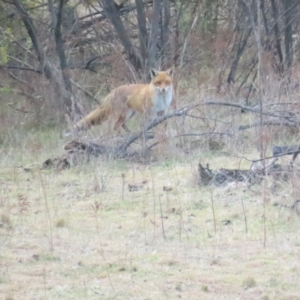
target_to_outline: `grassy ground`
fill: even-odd
[[[209,162],[212,168],[223,166],[237,168],[240,161],[230,159],[226,156],[204,153],[184,159],[163,161],[147,165],[135,164],[122,161],[105,161],[99,159],[86,165],[63,171],[51,170],[40,170],[38,166],[45,159],[62,153],[58,132],[53,131],[46,135],[34,132],[23,135],[10,134],[11,146],[2,147],[0,156],[0,299],[7,299],[235,299],[299,299],[300,271],[299,261],[300,245],[299,229],[300,219],[293,210],[272,205],[275,201],[290,204],[297,198],[299,191],[294,183],[281,183],[280,188],[275,194],[270,191],[271,182],[249,188],[241,185],[229,188],[197,187],[196,182],[196,170],[198,161]],[[142,189],[132,192],[128,188],[128,184],[142,185]]]

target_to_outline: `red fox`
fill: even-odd
[[[115,116],[117,119],[113,130],[119,131],[121,125],[126,131],[129,131],[125,123],[129,119],[137,112],[141,114],[145,114],[146,118],[151,115],[153,116],[164,114],[172,102],[173,96],[173,82],[172,78],[173,72],[173,68],[166,71],[159,71],[151,69],[150,73],[152,78],[150,84],[135,84],[123,85],[111,91],[104,99],[100,106],[91,112],[77,123],[75,125],[75,130],[86,130],[95,125],[99,125],[110,117]]]

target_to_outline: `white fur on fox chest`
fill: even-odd
[[[173,86],[169,86],[164,93],[155,88],[154,91],[153,97],[152,98],[152,102],[153,106],[152,107],[151,112],[153,115],[158,113],[159,112],[165,112],[171,104],[173,96]]]

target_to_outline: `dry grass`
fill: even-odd
[[[8,148],[1,151],[0,190],[0,290],[1,299],[230,299],[299,299],[299,262],[300,240],[298,232],[300,220],[294,211],[281,207],[273,207],[273,202],[291,203],[299,193],[295,183],[281,183],[281,189],[274,195],[270,190],[271,182],[249,189],[243,186],[223,188],[196,187],[194,179],[197,161],[210,162],[212,167],[239,167],[240,159],[234,160],[220,154],[213,156],[209,152],[203,153],[197,158],[187,157],[183,160],[168,160],[150,165],[142,165],[123,162],[97,160],[87,165],[64,171],[40,170],[35,164],[59,151],[61,142],[49,138],[39,142],[43,146],[37,146],[40,138],[33,134],[26,137],[30,142],[21,141],[19,148]],[[128,191],[128,183],[144,187],[136,192]],[[29,167],[26,172],[20,165]]]

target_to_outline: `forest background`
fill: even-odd
[[[299,299],[299,221],[296,204],[300,195],[297,161],[286,177],[274,178],[266,177],[263,182],[250,188],[242,184],[219,187],[200,185],[197,165],[209,163],[214,168],[249,169],[252,161],[272,156],[272,145],[286,146],[299,144],[300,4],[297,0],[95,0],[1,0],[0,8],[0,293],[6,299],[100,299],[151,299],[155,298],[228,299]],[[76,121],[99,104],[106,94],[121,84],[149,82],[149,68],[166,69],[173,67],[175,96],[173,109],[176,113],[153,129],[154,141],[134,140],[127,152],[142,154],[136,159],[117,159],[108,155],[78,162],[69,169],[54,168],[45,170],[42,166],[45,160],[64,154],[63,146],[70,141],[63,133]],[[110,132],[105,124],[81,136],[82,141],[99,143],[111,147],[130,138],[127,134]],[[128,126],[136,133],[141,123],[140,118],[133,118]],[[289,156],[279,159],[283,165],[288,165]]]

